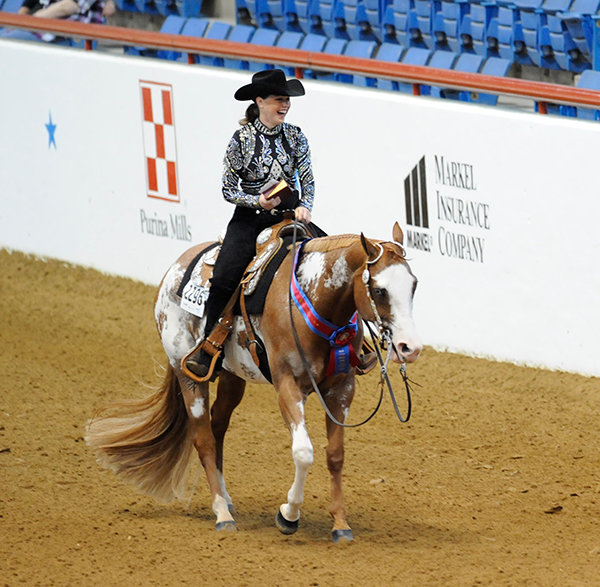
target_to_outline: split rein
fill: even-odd
[[[400,412],[388,373],[388,364],[391,357],[392,350],[395,350],[388,330],[383,329],[379,315],[370,296],[368,274],[366,282],[364,273],[363,280],[377,319],[380,332],[380,336],[375,335],[369,323],[364,321],[370,333],[380,367],[380,379],[379,383],[380,389],[379,399],[372,413],[362,422],[355,424],[346,424],[339,421],[331,412],[325,400],[311,371],[310,365],[304,352],[295,326],[293,317],[292,284],[296,267],[292,260],[290,279],[290,285],[288,289],[288,299],[290,323],[296,346],[302,361],[304,368],[308,375],[314,390],[326,414],[336,425],[346,428],[354,428],[362,426],[371,420],[378,411],[382,403],[384,392],[384,382],[388,390],[396,414],[399,420],[404,423],[409,421],[412,411],[412,404],[410,383],[414,383],[407,376],[405,363],[399,368],[406,389],[407,399],[407,412],[405,418]],[[292,248],[292,257],[297,245],[297,223],[294,221]],[[382,341],[382,347],[388,351],[384,361],[378,339]],[[369,274],[366,268],[365,273]]]

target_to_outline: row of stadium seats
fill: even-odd
[[[460,54],[449,51],[442,51],[416,47],[407,48],[395,43],[329,38],[319,34],[256,28],[240,24],[233,26],[226,23],[204,19],[170,16],[165,21],[160,32],[270,46],[304,50],[314,52],[394,62],[474,73],[501,76],[507,75],[511,65],[511,60],[466,53]],[[412,84],[384,79],[369,78],[363,76],[308,70],[304,74],[308,78],[349,83],[361,86],[413,93]],[[445,98],[496,105],[498,96],[471,93],[421,85],[421,94]],[[225,59],[218,57],[201,56],[197,60],[198,64],[254,71],[276,67],[274,63],[260,63],[234,59]],[[187,56],[173,51],[158,51],[139,48],[126,48],[128,54],[151,56],[178,61],[187,61]],[[294,68],[280,66],[290,75],[294,75]]]
[[[289,32],[320,34],[330,38],[391,43],[437,51],[441,50],[508,59],[517,63],[579,73],[592,67],[597,25],[600,21],[600,0],[492,0],[486,1],[464,0],[235,0],[239,24],[254,24],[259,28]],[[118,9],[166,16],[173,15],[188,17],[199,17],[203,0],[116,0]],[[4,11],[16,12],[22,0],[0,0],[0,6]]]
[[[576,72],[591,68],[597,14],[600,14],[600,0],[495,0],[481,2],[462,0],[248,0],[246,6],[251,16],[259,27],[319,34],[334,38],[396,42],[404,46],[478,54],[487,57],[502,57],[523,64]],[[244,10],[243,0],[238,0],[238,10]]]

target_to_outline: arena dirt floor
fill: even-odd
[[[233,419],[226,447],[226,477],[237,508],[238,533],[216,533],[205,476],[195,467],[186,503],[158,504],[117,481],[112,473],[100,469],[83,439],[85,421],[107,401],[147,395],[160,381],[165,358],[153,324],[153,287],[60,263],[0,250],[0,587],[33,586],[105,587],[162,586],[292,587],[391,586],[424,587],[600,585],[600,380],[436,352],[428,348],[408,374],[423,387],[415,389],[413,417],[407,426],[397,421],[388,398],[375,420],[346,434],[345,496],[355,542],[336,545],[330,541],[329,483],[324,454],[324,416],[315,396],[309,399],[307,412],[316,458],[309,475],[299,532],[293,536],[282,536],[274,526],[275,513],[293,479],[290,439],[279,416],[274,391],[268,387],[251,387]],[[350,415],[355,421],[365,416],[376,402],[377,376],[359,379],[360,388]]]

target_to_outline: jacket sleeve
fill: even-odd
[[[223,163],[222,188],[223,197],[228,202],[238,206],[259,209],[259,195],[246,193],[241,189],[240,182],[240,172],[243,166],[243,160],[239,136],[239,132],[236,132],[228,144]]]
[[[312,211],[314,200],[315,185],[311,159],[311,151],[306,137],[302,131],[298,128],[298,134],[295,147],[296,165],[301,191],[300,204],[308,209]]]

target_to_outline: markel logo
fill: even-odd
[[[429,207],[426,157],[424,156],[405,179],[404,183],[406,218],[407,225],[411,227],[406,230],[406,247],[433,253],[438,252],[441,256],[480,263],[484,263],[485,231],[490,230],[490,209],[488,205],[471,196],[477,189],[474,166],[470,164],[451,161],[440,155],[434,155],[435,215],[431,217]],[[439,224],[436,231],[430,224]],[[437,234],[437,248],[433,243]]]
[[[140,80],[141,102],[146,178],[146,193],[147,197],[180,204],[180,194],[178,174],[176,137],[172,86],[168,84]],[[141,232],[153,236],[188,241],[192,241],[192,231],[184,214],[170,214],[161,218],[156,212],[151,212],[140,209]]]

